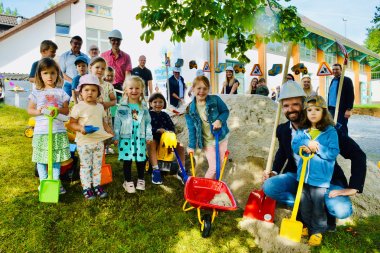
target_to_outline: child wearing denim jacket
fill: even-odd
[[[326,101],[320,96],[311,96],[306,99],[304,107],[306,117],[301,120],[301,125],[292,142],[293,152],[298,155],[300,149],[309,154],[314,153],[314,157],[310,159],[306,169],[305,177],[300,206],[300,214],[305,227],[303,231],[304,236],[310,235],[308,243],[311,246],[320,246],[322,239],[322,235],[327,229],[327,218],[325,208],[325,197],[327,189],[329,188],[334,169],[335,161],[339,153],[339,149],[338,136],[331,116],[327,109]],[[299,181],[303,162],[301,159],[298,164],[297,177]]]
[[[229,128],[228,130],[227,121],[229,114],[229,110],[226,105],[220,97],[215,95],[209,95],[210,83],[207,77],[203,76],[199,76],[194,79],[193,86],[193,91],[195,96],[187,108],[185,116],[189,134],[188,153],[194,152],[197,146],[204,151],[208,161],[209,167],[206,173],[205,177],[214,179],[216,174],[216,164],[215,139],[212,132],[220,131],[219,140],[219,149],[221,164],[223,159],[225,151],[227,150]]]
[[[114,125],[115,139],[114,143],[119,147],[119,155],[118,159],[124,161],[123,166],[125,180],[123,184],[124,189],[129,193],[135,193],[135,189],[143,191],[145,190],[145,183],[144,176],[146,160],[146,145],[149,145],[153,139],[151,125],[151,119],[148,108],[144,100],[144,82],[140,77],[132,76],[127,78],[124,84],[124,94],[116,113]],[[136,162],[138,177],[136,188],[132,180],[131,171],[132,161]]]

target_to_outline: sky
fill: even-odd
[[[380,0],[292,0],[286,4],[284,0],[280,0],[279,3],[286,5],[290,4],[297,7],[299,13],[328,28],[346,37],[363,46],[367,33],[366,29],[372,25],[370,21],[371,21],[374,15],[376,5],[380,5]],[[47,8],[49,0],[0,0],[4,3],[4,7],[17,8],[20,15],[29,18],[41,12]],[[347,21],[343,21],[344,18]]]

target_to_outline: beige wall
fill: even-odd
[[[113,19],[111,18],[97,16],[89,14],[86,14],[86,28],[91,28],[99,30],[111,31],[113,26]]]

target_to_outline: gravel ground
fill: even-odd
[[[370,116],[360,115],[353,115],[348,122],[349,136],[355,140],[360,146],[367,156],[367,159],[377,164],[378,161],[380,161],[380,118]]]

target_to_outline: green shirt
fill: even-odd
[[[314,140],[318,137],[321,132],[321,131],[315,128],[310,128],[309,131],[310,137],[311,135],[312,140]]]
[[[210,125],[207,119],[206,110],[206,104],[201,104],[197,103],[196,105],[197,109],[198,112],[202,121],[202,132],[203,146],[205,147],[209,147],[215,145],[215,140],[213,134],[212,134],[210,129]]]

